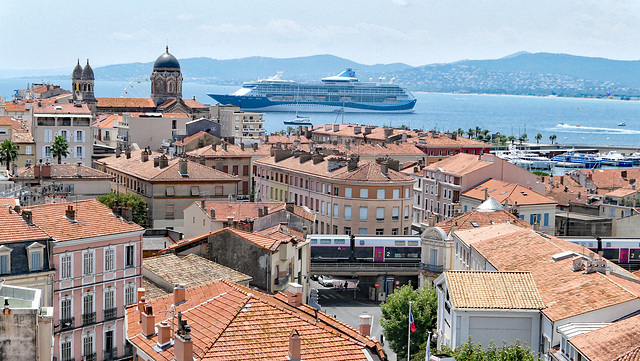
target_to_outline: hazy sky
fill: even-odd
[[[18,1],[0,0],[0,50],[0,68],[25,69],[72,68],[77,58],[89,58],[94,66],[132,62],[151,62],[162,53],[167,42],[172,54],[179,58],[202,57],[229,59],[252,56],[289,57],[330,54],[367,64],[403,62],[414,66],[467,59],[499,58],[519,51],[564,53],[624,60],[640,60],[640,1],[586,0],[358,0],[339,1],[329,0],[211,1],[140,1],[136,0],[80,1]]]

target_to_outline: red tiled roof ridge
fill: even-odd
[[[615,279],[607,277],[608,276],[613,276],[617,278],[624,279],[619,275],[613,272],[608,275],[607,275],[597,272],[599,274],[603,277],[607,278],[610,282],[619,287],[630,294],[634,295],[638,298],[640,299],[640,294],[626,287],[615,280]],[[636,283],[640,285],[640,280],[626,279],[628,281]]]

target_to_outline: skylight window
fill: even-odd
[[[471,222],[472,226],[475,227],[479,227],[479,224],[476,222]]]

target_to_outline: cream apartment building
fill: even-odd
[[[61,136],[66,140],[69,147],[69,155],[62,158],[61,163],[81,163],[90,167],[93,154],[93,116],[86,104],[58,103],[46,104],[42,102],[33,104],[33,111],[32,134],[36,145],[35,154],[36,161],[42,160],[52,162],[57,162],[51,152],[51,146],[56,136]]]
[[[359,162],[356,157],[347,158],[276,149],[273,156],[256,161],[256,200],[264,202],[270,201],[293,202],[297,205],[305,206],[317,213],[313,232],[320,234],[361,234],[394,235],[410,234],[411,224],[410,214],[412,201],[411,190],[415,179],[396,170],[397,162]]]

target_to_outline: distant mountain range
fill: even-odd
[[[284,71],[283,78],[298,81],[317,81],[322,77],[336,74],[348,67],[355,69],[361,82],[383,77],[389,80],[394,78],[401,84],[414,91],[480,93],[530,95],[546,95],[592,97],[605,97],[609,91],[614,97],[624,98],[640,97],[640,61],[623,61],[563,54],[521,52],[503,58],[490,60],[465,60],[452,63],[427,65],[414,67],[402,63],[365,65],[331,55],[320,55],[286,59],[255,57],[227,60],[219,60],[208,58],[179,59],[185,81],[224,85],[239,85],[243,82],[273,76],[279,71]],[[153,62],[110,65],[94,69],[97,80],[132,80],[141,75],[150,74]]]

